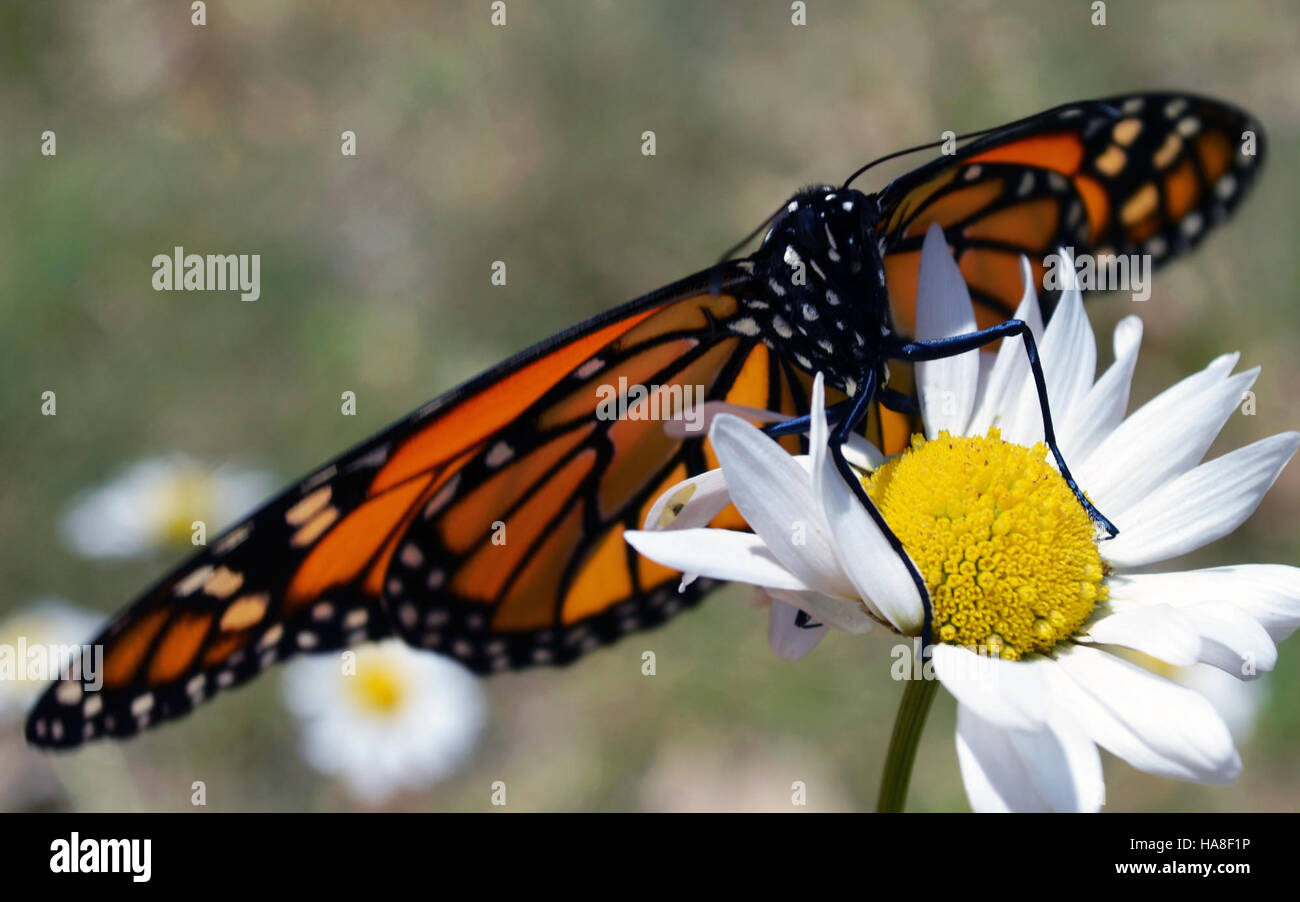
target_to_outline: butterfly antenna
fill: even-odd
[[[950,140],[954,142],[966,140],[984,135],[997,130],[997,128],[989,128],[957,136],[951,139],[943,139],[897,151],[881,157],[864,165],[852,173],[844,183],[840,190],[847,189],[852,182],[869,169],[877,165],[901,156],[938,147]]]
[[[744,238],[738,242],[721,255],[718,261],[718,264],[725,262],[755,239],[761,232],[771,224],[785,206],[784,204],[778,208]]]

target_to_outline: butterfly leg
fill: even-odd
[[[852,400],[852,409],[829,434],[828,451],[837,470],[905,566],[915,585],[922,603],[924,615],[921,638],[924,658],[928,660],[932,619],[932,608],[927,587],[911,559],[904,550],[901,543],[867,494],[858,474],[844,457],[843,448],[852,433],[868,415],[871,403],[875,400],[879,388],[877,372],[869,371],[859,382],[861,388]]]
[[[949,357],[982,347],[1002,338],[1021,337],[1030,364],[1042,414],[1045,441],[1055,460],[1062,476],[1090,517],[1101,524],[1111,539],[1118,534],[1118,530],[1086,497],[1071,474],[1057,444],[1049,406],[1045,379],[1035,341],[1027,324],[1020,320],[1012,319],[991,327],[974,332],[947,338],[901,343],[890,350],[890,356],[913,362],[927,361]]]
[[[763,427],[763,431],[771,437],[775,438],[792,434],[803,434],[809,430],[811,415],[807,414]],[[829,424],[837,423],[851,408],[853,400],[846,400],[827,408],[825,414]]]

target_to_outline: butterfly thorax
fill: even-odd
[[[753,258],[758,297],[745,300],[754,315],[752,325],[765,341],[810,374],[820,370],[830,384],[852,394],[866,371],[881,366],[883,346],[891,334],[882,263],[873,228],[879,214],[875,198],[850,189],[816,186],[799,192],[779,214]]]

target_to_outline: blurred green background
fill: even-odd
[[[1088,2],[810,3],[806,27],[791,26],[790,3],[508,2],[508,26],[491,28],[489,3],[211,1],[205,27],[191,26],[189,3],[100,1],[2,4],[0,12],[0,417],[0,616],[51,594],[107,614],[186,554],[181,547],[128,562],[83,561],[60,542],[58,516],[72,497],[138,459],[179,451],[213,464],[236,462],[268,468],[284,483],[506,355],[585,317],[707,265],[802,183],[840,178],[869,158],[913,144],[1014,119],[1068,100],[1162,87],[1202,92],[1244,105],[1265,123],[1272,155],[1252,198],[1195,256],[1163,271],[1145,305],[1106,295],[1091,304],[1104,366],[1113,322],[1134,311],[1147,323],[1134,403],[1228,349],[1263,367],[1255,416],[1234,416],[1213,453],[1300,424],[1296,250],[1300,152],[1300,14],[1293,1],[1110,3],[1106,27],[1090,26]],[[797,665],[775,658],[748,592],[729,588],[664,628],[599,651],[569,669],[506,675],[487,681],[491,721],[470,766],[440,783],[389,802],[388,808],[486,810],[492,780],[508,781],[511,809],[788,810],[792,780],[809,784],[809,809],[871,809],[900,686],[884,677],[890,638],[833,635]],[[100,742],[72,755],[44,756],[23,748],[15,725],[0,727],[0,767],[50,790],[34,802],[0,794],[0,807],[188,809],[191,780],[207,781],[209,810],[343,809],[359,803],[302,764],[274,672],[179,721],[124,743]],[[1208,788],[1147,777],[1106,754],[1108,810],[1294,810],[1300,807],[1300,641],[1284,644],[1234,788]],[[262,299],[242,304],[234,294],[153,292],[150,259],[177,244],[199,253],[261,253]],[[1289,469],[1245,528],[1186,563],[1296,562],[1300,469]],[[966,809],[953,743],[954,705],[942,692],[919,751],[910,809]],[[40,394],[58,391],[58,417],[39,416]],[[490,286],[490,262],[508,261],[508,286]],[[357,392],[357,416],[339,416],[341,391]],[[341,131],[357,132],[358,156],[340,155]],[[43,130],[57,132],[57,157],[39,155]],[[640,653],[657,652],[658,676],[641,676]],[[657,156],[641,156],[642,131],[657,132]],[[874,172],[865,190],[921,160]]]

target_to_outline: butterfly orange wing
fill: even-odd
[[[1243,111],[1217,101],[1183,94],[1151,93],[1067,105],[996,130],[895,181],[881,192],[882,216],[877,228],[883,239],[886,274],[896,324],[904,333],[912,334],[921,243],[930,224],[941,225],[971,291],[979,326],[986,327],[1011,316],[1023,293],[1020,256],[1028,257],[1037,286],[1042,286],[1048,257],[1064,246],[1079,254],[1149,254],[1156,266],[1189,249],[1238,205],[1264,160],[1264,137],[1259,124]],[[1050,314],[1053,296],[1042,291],[1045,311]]]
[[[127,735],[174,717],[294,653],[324,651],[391,634],[453,654],[477,670],[566,661],[630,629],[651,626],[699,598],[705,584],[678,595],[679,574],[636,557],[622,540],[622,530],[638,523],[658,491],[717,462],[703,435],[672,439],[661,420],[623,418],[635,385],[661,386],[659,401],[682,398],[681,386],[701,387],[708,398],[803,413],[807,400],[789,368],[763,345],[733,329],[749,276],[739,263],[657,291],[543,343],[440,398],[302,480],[188,560],[115,618],[92,644],[103,649],[102,667],[59,680],[40,699],[26,722],[28,740],[37,745],[67,747],[103,735]],[[744,528],[733,508],[716,523]],[[602,408],[603,386],[611,386],[616,398]]]

